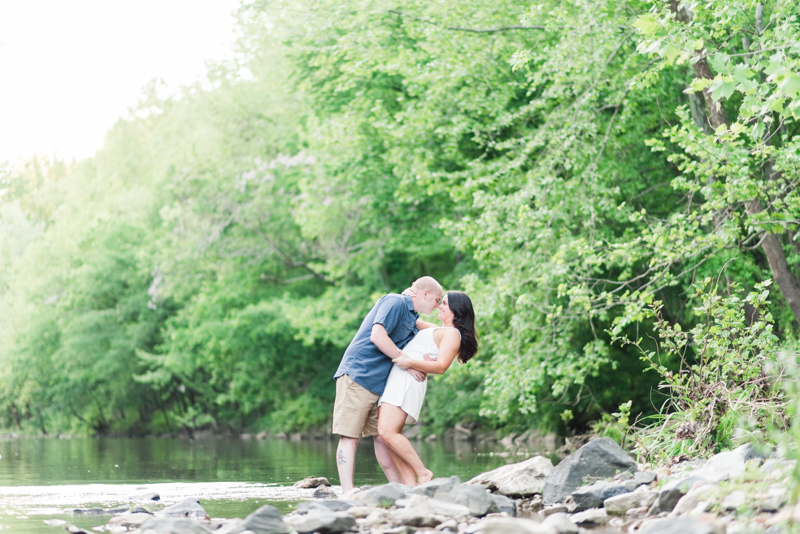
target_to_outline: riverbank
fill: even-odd
[[[415,488],[394,484],[357,488],[344,494],[321,477],[300,481],[293,490],[307,498],[288,512],[266,504],[245,518],[209,518],[199,499],[188,499],[170,506],[143,506],[111,517],[104,526],[94,527],[93,531],[132,532],[139,534],[237,534],[249,531],[258,534],[294,534],[359,532],[373,534],[404,534],[423,531],[466,534],[578,534],[584,532],[663,534],[741,534],[750,533],[789,534],[800,513],[792,498],[796,462],[747,445],[701,460],[682,462],[672,466],[639,465],[611,439],[600,438],[587,443],[555,466],[548,458],[537,455],[520,462],[499,467],[463,482],[457,477],[441,478]],[[90,532],[74,527],[70,532]]]

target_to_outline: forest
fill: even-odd
[[[800,6],[794,0],[681,2],[677,0],[581,0],[425,2],[413,0],[253,0],[238,8],[236,58],[208,66],[206,79],[167,95],[158,79],[143,89],[139,103],[107,132],[103,146],[92,158],[67,162],[45,155],[0,167],[0,428],[31,434],[148,435],[212,429],[221,432],[294,432],[326,428],[332,412],[335,368],[366,311],[386,292],[400,292],[419,276],[433,275],[448,289],[466,290],[475,303],[481,344],[478,357],[432,380],[421,431],[436,434],[457,424],[503,434],[531,429],[568,435],[590,431],[625,437],[633,427],[682,438],[667,446],[719,448],[743,433],[767,435],[791,424],[800,310]]]

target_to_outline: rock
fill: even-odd
[[[316,533],[325,534],[335,534],[347,531],[356,527],[356,521],[354,517],[344,512],[330,512],[299,516],[292,521],[292,527],[300,534]]]
[[[418,509],[402,510],[395,514],[393,519],[396,525],[404,525],[419,528],[432,528],[437,526],[448,519],[447,517],[430,512],[423,511],[422,509]]]
[[[559,534],[552,526],[527,519],[512,518],[488,518],[468,527],[462,531],[466,534]],[[460,526],[458,531],[461,532]]]
[[[393,505],[395,501],[406,496],[406,486],[395,483],[390,483],[385,485],[374,487],[353,496],[353,499],[361,505],[376,507],[382,507],[387,508]]]
[[[697,483],[705,481],[705,478],[690,474],[667,483],[660,489],[658,498],[654,506],[656,506],[658,511],[663,512],[671,512],[674,508],[680,498],[684,495]]]
[[[464,505],[468,507],[472,516],[481,517],[498,510],[494,501],[486,489],[478,485],[462,484],[457,476],[446,478],[440,478],[414,488],[414,493],[431,497],[445,502]]]
[[[347,510],[347,512],[357,518],[363,518],[368,516],[372,511],[373,513],[373,508],[366,506],[357,506]],[[327,502],[333,502],[331,501],[324,501]]]
[[[106,515],[107,511],[102,508],[88,508],[84,509],[75,509],[72,511],[73,515],[87,515],[91,516],[102,515]]]
[[[516,510],[516,505],[515,501],[504,495],[496,494],[490,494],[490,498],[494,501],[495,507],[498,511],[498,512],[505,513],[512,516],[512,517],[517,515]]]
[[[540,512],[539,510],[539,515],[544,518],[548,517],[550,515],[557,513],[562,513],[567,512],[568,508],[563,505],[556,505],[543,508]]]
[[[329,486],[322,485],[317,487],[313,494],[313,497],[319,499],[332,499],[337,497],[335,491]]]
[[[759,508],[761,512],[766,512],[773,513],[778,511],[782,508],[786,501],[786,490],[783,488],[769,488],[768,497],[762,502]]]
[[[734,449],[735,452],[742,456],[745,462],[755,459],[764,460],[770,456],[774,451],[774,447],[767,444],[757,444],[755,445],[747,443]]]
[[[363,490],[359,488],[354,488],[344,493],[338,498],[341,500],[355,500],[354,497],[358,494],[362,492]]]
[[[74,525],[70,525],[66,527],[65,528],[66,531],[71,533],[72,534],[94,534],[90,532]]]
[[[657,480],[657,476],[655,472],[645,471],[637,471],[633,476],[634,481],[637,485],[648,485]]]
[[[732,511],[744,505],[746,501],[746,496],[745,492],[740,490],[736,490],[725,496],[722,503],[722,507],[726,510]]]
[[[108,525],[114,525],[126,527],[133,529],[138,528],[152,517],[150,514],[144,513],[130,513],[114,516],[108,521]]]
[[[536,495],[532,498],[524,499],[518,499],[515,501],[516,513],[516,517],[532,518],[535,514],[538,518],[538,513],[542,508],[542,501],[540,495]]]
[[[553,469],[553,464],[549,459],[541,456],[537,456],[519,463],[507,465],[477,476],[466,483],[471,484],[478,484],[491,491],[513,497],[523,497],[543,493],[545,480]]]
[[[458,522],[454,519],[448,519],[436,527],[435,526],[435,530],[442,531],[444,530],[457,531],[458,527]]]
[[[47,520],[43,520],[44,523],[49,526],[61,526],[66,525],[67,522],[65,520],[57,519],[49,519]]]
[[[140,534],[209,534],[213,532],[203,525],[191,519],[183,518],[149,517],[139,528]]]
[[[605,500],[615,496],[631,492],[625,486],[611,482],[600,481],[588,486],[584,486],[572,493],[575,504],[575,511],[578,512],[594,508],[598,508],[602,507]]]
[[[320,486],[332,486],[326,477],[318,477],[310,476],[293,484],[293,487],[298,488],[316,488]]]
[[[127,506],[119,506],[121,507],[116,507],[107,509],[105,510],[105,514],[110,515],[117,515],[129,512],[130,508]]]
[[[136,514],[151,514],[151,512],[145,508],[140,506],[134,506],[129,512],[129,513]]]
[[[679,518],[672,518],[655,521],[642,528],[641,534],[715,534],[712,525],[690,518],[683,517]]]
[[[331,499],[331,500],[304,502],[298,503],[296,511],[300,514],[304,514],[314,512],[340,512],[348,510],[358,505],[355,501],[342,500],[338,499]]]
[[[243,532],[250,531],[256,534],[289,534],[291,530],[282,519],[280,511],[272,505],[263,505],[245,518],[243,522],[234,529],[230,530],[230,534],[238,534]]]
[[[790,470],[794,469],[797,460],[767,459],[760,468],[760,471],[767,473],[775,471],[779,471]]]
[[[406,508],[400,511],[395,515],[402,515],[402,513],[425,514],[429,515],[434,514],[447,517],[456,518],[467,518],[471,515],[470,510],[467,506],[448,502],[437,499],[430,498],[420,494],[414,494],[408,500]],[[403,523],[407,525],[412,523]]]
[[[724,451],[713,456],[708,460],[702,468],[694,473],[697,476],[701,476],[713,482],[718,482],[737,477],[743,474],[745,470],[745,460],[743,455],[736,451]]]
[[[587,528],[602,526],[608,523],[609,518],[605,510],[595,508],[571,515],[569,519],[575,524],[582,527]]]
[[[649,507],[654,503],[658,496],[658,492],[646,489],[638,489],[633,492],[622,494],[608,498],[603,502],[603,506],[608,514],[621,516],[625,515],[629,510],[634,508]]]
[[[585,477],[594,478],[609,478],[622,471],[637,472],[637,466],[633,459],[612,439],[604,437],[591,441],[557,465],[546,478],[543,493],[543,501],[545,505],[560,503],[569,495],[584,484]]]
[[[570,520],[566,513],[556,513],[550,515],[543,521],[543,525],[553,527],[558,534],[577,534],[579,530],[578,526]]]
[[[156,515],[164,517],[184,517],[204,519],[208,518],[208,517],[205,511],[199,503],[199,500],[195,499],[188,499],[177,504],[165,508],[158,512]]]
[[[370,529],[376,527],[388,525],[388,524],[393,522],[393,515],[388,510],[382,509],[373,509],[368,515],[361,519],[357,519],[357,525],[363,529]]]
[[[137,498],[137,500],[144,501],[159,501],[161,496],[157,493],[150,493],[141,496]]]
[[[672,515],[681,515],[697,511],[702,502],[718,487],[715,484],[702,481],[695,484],[685,495],[680,498],[672,511]]]

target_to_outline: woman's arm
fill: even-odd
[[[421,330],[429,328],[437,327],[438,325],[424,321],[421,319],[417,319],[416,323],[417,329]]]
[[[460,347],[460,337],[457,331],[453,329],[446,329],[439,345],[439,353],[437,359],[432,361],[421,361],[412,359],[405,355],[400,356],[392,361],[404,369],[415,369],[430,374],[443,374],[450,366],[457,355]]]

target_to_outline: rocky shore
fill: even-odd
[[[265,505],[243,519],[210,519],[198,500],[187,500],[152,513],[145,506],[114,515],[103,528],[109,532],[134,532],[138,534],[334,534],[338,533],[403,534],[418,532],[473,534],[562,534],[635,532],[645,534],[741,534],[750,533],[787,534],[799,531],[794,522],[800,520],[800,508],[790,501],[790,488],[795,462],[760,452],[747,445],[708,458],[649,470],[637,463],[611,439],[601,438],[589,442],[554,467],[549,459],[537,456],[487,472],[464,483],[456,477],[440,478],[414,488],[396,484],[361,488],[339,495],[324,478],[309,477],[295,486],[314,489],[313,500],[300,503],[294,511],[283,516],[276,507]],[[69,525],[66,530],[75,533],[88,532]]]

